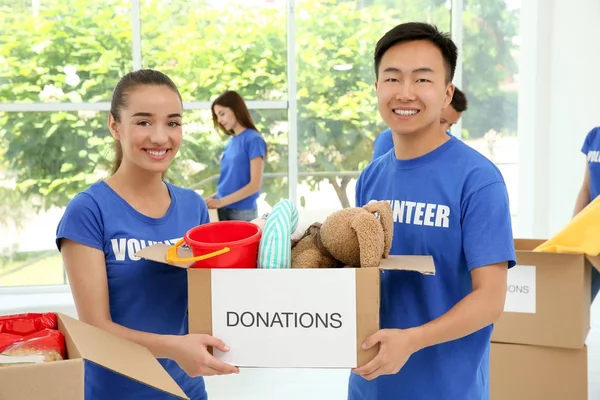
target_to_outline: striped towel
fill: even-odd
[[[263,229],[259,250],[258,267],[267,269],[286,268],[291,268],[291,235],[297,227],[298,223],[298,211],[292,202],[284,198],[277,203],[269,214]]]

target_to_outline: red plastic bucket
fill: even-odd
[[[259,226],[253,223],[244,221],[220,221],[197,226],[189,230],[184,237],[184,241],[190,248],[195,257],[202,256],[228,248],[230,250],[206,259],[195,261],[191,268],[257,268],[258,250],[262,232]]]

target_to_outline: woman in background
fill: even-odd
[[[257,206],[257,200],[262,184],[265,157],[266,153],[266,142],[256,128],[249,111],[242,97],[236,91],[226,91],[214,101],[211,108],[214,125],[227,135],[231,136],[225,147],[220,163],[221,170],[217,186],[217,192],[206,199],[208,208],[217,210],[220,221],[231,220],[250,221],[258,217]]]

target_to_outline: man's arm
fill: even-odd
[[[427,347],[461,338],[477,331],[495,322],[503,312],[505,300],[507,283],[507,262],[472,269],[471,274],[474,290],[459,302],[445,314],[426,324],[409,330],[415,344],[416,351]]]
[[[380,343],[378,355],[368,363],[353,371],[367,379],[373,379],[380,375],[397,373],[404,365],[410,356],[421,349],[461,338],[490,325],[500,316],[503,311],[506,293],[508,267],[515,265],[515,257],[508,197],[504,181],[497,181],[476,191],[466,199],[461,207],[463,247],[467,266],[471,276],[472,291],[453,306],[448,312],[425,324],[407,329],[381,329],[365,341],[363,348],[369,348]]]

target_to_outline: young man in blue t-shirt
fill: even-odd
[[[444,131],[449,131],[452,126],[458,122],[463,112],[467,110],[468,106],[468,102],[465,94],[456,87],[454,87],[454,91],[450,106],[442,110],[440,121],[441,129]],[[391,129],[387,128],[378,134],[374,141],[374,146],[372,160],[375,160],[389,151],[393,148],[393,137]]]
[[[394,210],[394,233],[391,254],[432,255],[436,268],[435,276],[405,271],[386,271],[382,274],[380,321],[381,329],[365,341],[363,347],[379,346],[378,355],[371,361],[353,370],[349,381],[348,396],[349,400],[439,400],[444,399],[489,400],[489,355],[492,324],[502,314],[506,292],[507,269],[516,263],[507,191],[503,178],[496,166],[479,153],[440,128],[441,111],[450,104],[454,88],[451,84],[457,60],[457,48],[450,38],[429,24],[409,23],[397,26],[383,36],[377,44],[375,52],[376,90],[380,114],[394,134],[394,149],[371,163],[359,177],[356,189],[356,205],[361,206],[375,200],[389,200]]]

